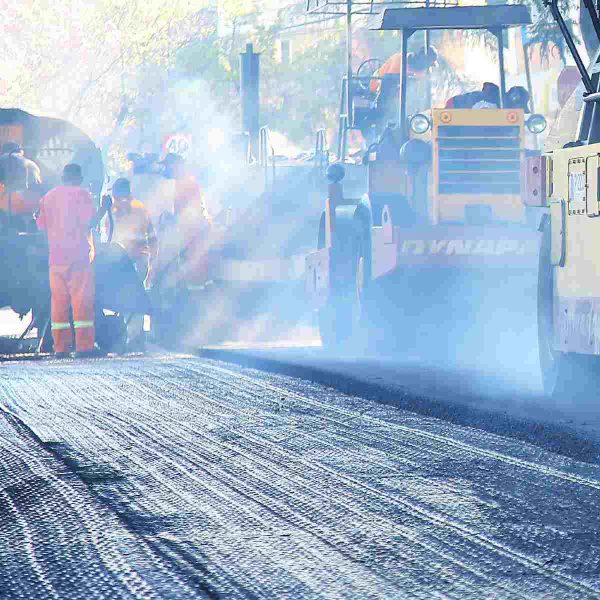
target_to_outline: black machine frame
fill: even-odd
[[[559,27],[580,74],[584,88],[583,98],[585,105],[579,124],[577,143],[581,145],[600,142],[600,49],[592,63],[592,74],[589,73],[577,48],[573,37],[558,6],[558,0],[545,0],[544,4],[549,8],[552,15]],[[592,0],[582,0],[590,16],[595,31],[600,44],[600,8],[596,6]]]
[[[391,9],[387,8],[379,15],[374,18],[375,23],[369,29],[383,31],[399,31],[401,36],[402,67],[400,77],[399,118],[400,138],[405,141],[408,137],[408,127],[406,111],[406,99],[408,79],[406,58],[408,50],[408,42],[412,35],[419,31],[448,30],[487,30],[496,37],[498,45],[498,59],[500,90],[500,107],[502,109],[506,92],[506,79],[504,49],[504,31],[512,27],[521,27],[532,24],[531,17],[527,6],[517,5],[501,5],[440,7]]]
[[[346,72],[340,102],[340,116],[337,153],[340,161],[346,161],[348,131],[355,128],[353,105],[353,83],[361,78],[355,77],[352,66],[352,16],[357,15],[373,19],[368,29],[383,31],[389,30],[401,32],[401,52],[405,58],[408,51],[408,41],[417,32],[425,32],[425,47],[429,47],[429,33],[436,30],[486,30],[493,34],[498,41],[499,78],[502,102],[506,91],[506,79],[504,49],[504,32],[507,28],[528,26],[532,23],[528,7],[518,4],[510,5],[458,6],[458,0],[306,0],[306,11],[311,14],[324,16],[328,18],[345,17],[346,37]],[[399,123],[401,139],[405,140],[408,136],[408,127],[406,111],[407,78],[407,62],[403,59],[400,77],[399,104]],[[525,52],[525,62],[527,82],[531,98],[531,80],[527,52]],[[583,0],[590,4],[594,0]]]
[[[346,51],[346,66],[342,92],[340,100],[340,112],[337,155],[339,160],[344,161],[346,157],[347,145],[347,134],[349,130],[354,128],[353,115],[353,92],[352,85],[357,79],[354,75],[352,65],[352,34],[353,16],[366,17],[376,15],[392,6],[406,6],[423,8],[453,6],[458,5],[458,0],[306,0],[306,13],[319,16],[324,19],[338,18],[345,17]],[[428,38],[425,43],[428,45]]]

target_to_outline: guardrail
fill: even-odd
[[[306,12],[311,14],[332,15],[344,16],[349,13],[355,15],[370,15],[377,14],[382,10],[386,8],[402,7],[413,8],[445,7],[456,6],[459,4],[458,0],[306,0]]]
[[[325,171],[329,164],[330,152],[325,129],[321,129],[316,132],[316,136],[314,158],[314,167],[317,172]]]
[[[259,137],[258,160],[259,166],[263,169],[265,180],[265,186],[268,187],[274,185],[276,177],[276,172],[275,153],[270,138],[270,132],[269,128],[265,126],[259,130]],[[271,171],[271,180],[269,180],[269,174]]]

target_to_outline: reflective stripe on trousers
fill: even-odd
[[[70,352],[73,343],[69,310],[72,306],[74,323],[76,351],[91,351],[94,347],[95,334],[94,323],[94,305],[95,289],[94,270],[91,264],[86,262],[65,266],[61,265],[51,266],[49,271],[50,279],[52,332],[55,352]]]

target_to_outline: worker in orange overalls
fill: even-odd
[[[206,208],[205,199],[201,187],[195,177],[186,171],[184,158],[180,155],[173,153],[168,153],[160,164],[164,165],[164,174],[166,178],[175,180],[175,191],[173,208],[175,216],[183,219],[192,218],[209,221],[208,213]]]
[[[4,183],[0,181],[0,211],[5,211],[8,215],[9,211],[13,215],[24,215],[29,213],[31,214],[35,211],[30,210],[21,193],[16,191],[10,193],[10,203],[9,200],[9,193]]]
[[[29,193],[30,188],[41,183],[41,173],[37,164],[31,160],[25,158],[23,149],[18,142],[5,142],[2,146],[0,153],[0,210],[13,215],[32,215],[37,209],[39,202],[39,196]]]
[[[49,249],[49,274],[51,294],[51,324],[55,356],[61,358],[68,356],[72,346],[72,335],[69,311],[72,307],[76,356],[82,357],[95,355],[94,303],[95,299],[95,282],[93,264],[95,250],[93,238],[90,229],[92,221],[96,215],[96,208],[91,194],[80,186],[83,182],[81,167],[77,164],[72,163],[65,166],[62,178],[63,184],[49,191],[40,201],[40,208],[37,219],[37,227],[47,233]]]
[[[426,52],[422,49],[415,54],[411,53],[407,53],[407,75],[410,77],[422,77],[436,64],[438,56],[435,49],[430,45]],[[402,68],[402,52],[397,52],[389,57],[380,68],[375,71],[373,76],[379,78],[384,78],[391,75],[400,76]],[[379,93],[382,87],[382,83],[381,79],[372,79],[369,86],[372,93]]]
[[[124,178],[118,178],[113,185],[112,192],[114,201],[112,209],[114,222],[114,228],[112,242],[122,247],[134,264],[137,273],[141,281],[146,284],[155,259],[157,255],[157,241],[151,217],[144,204],[132,196],[130,180]],[[127,346],[129,351],[145,351],[145,344],[143,326],[143,315],[134,314],[129,318],[127,326]]]
[[[180,258],[180,282],[195,287],[203,285],[206,279],[208,264],[207,256],[208,246],[208,232],[211,221],[206,207],[204,195],[200,185],[194,176],[187,172],[184,157],[170,152],[161,163],[164,167],[164,173],[166,178],[175,180],[175,189],[173,203],[173,210],[177,232],[178,253]],[[166,258],[174,249],[170,248],[165,251]]]

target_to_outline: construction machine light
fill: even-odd
[[[526,123],[527,127],[532,133],[536,134],[540,134],[545,131],[547,126],[547,122],[544,116],[539,114],[534,114],[528,118]]]
[[[410,129],[415,133],[419,135],[426,133],[431,127],[431,122],[427,116],[423,114],[415,114],[410,120]]]

